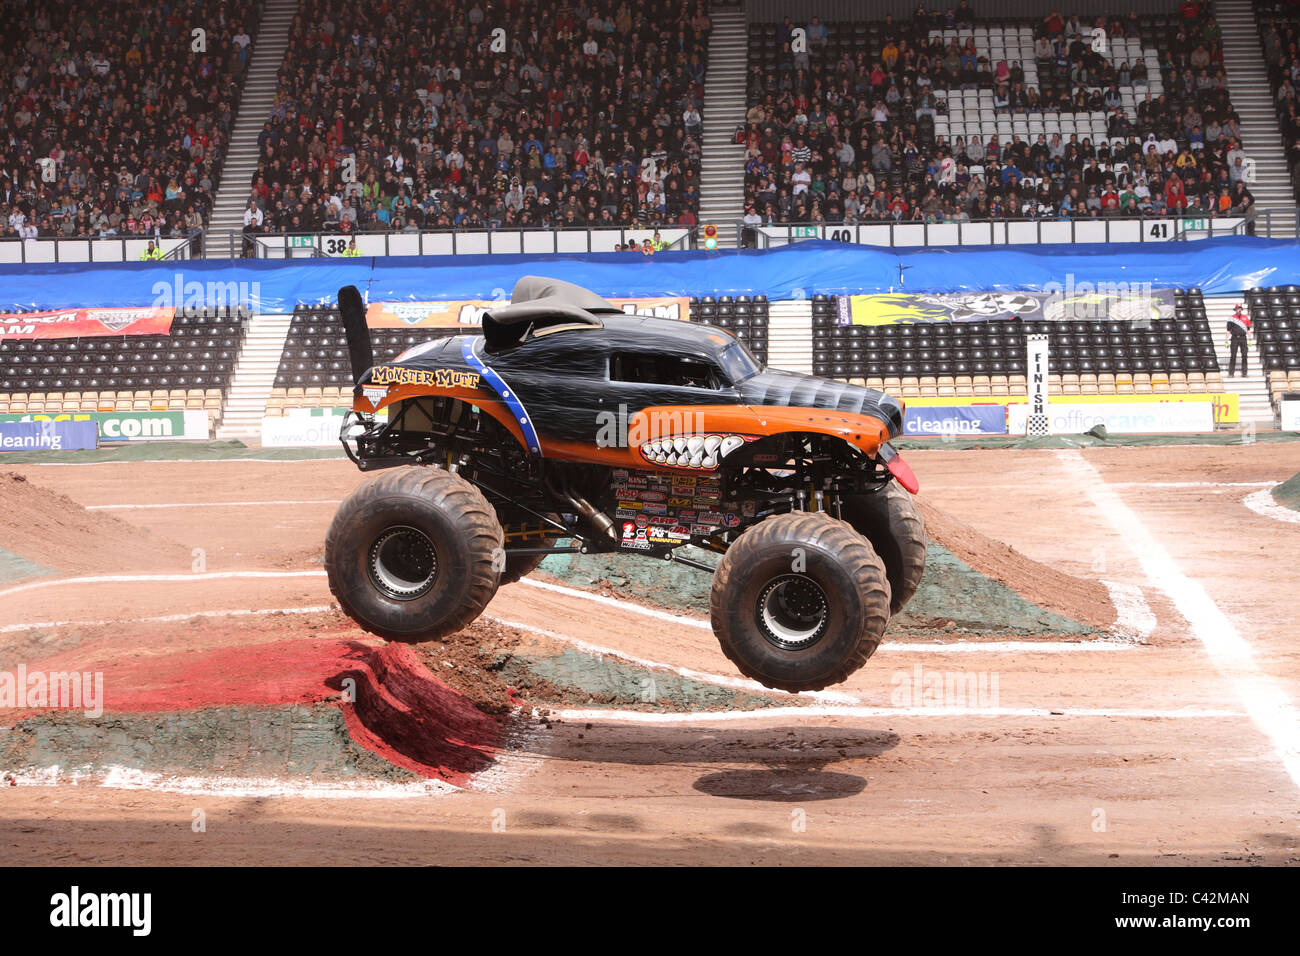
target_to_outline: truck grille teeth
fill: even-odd
[[[639,447],[641,457],[649,462],[683,468],[715,470],[723,458],[745,446],[746,440],[743,436],[713,434],[680,436],[644,442]]]

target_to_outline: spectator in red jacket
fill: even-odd
[[[1166,206],[1172,212],[1177,212],[1186,208],[1188,203],[1182,179],[1177,173],[1170,173],[1165,186]]]

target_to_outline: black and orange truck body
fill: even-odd
[[[711,620],[725,653],[747,674],[771,686],[802,691],[841,681],[875,651],[888,620],[916,590],[926,559],[924,531],[915,504],[916,478],[890,444],[903,427],[904,405],[883,391],[762,366],[730,331],[697,323],[631,315],[585,289],[555,280],[528,276],[517,283],[510,303],[485,311],[478,333],[448,335],[413,347],[385,364],[373,365],[360,294],[348,286],[339,296],[356,381],[353,408],[340,435],[348,454],[362,471],[380,471],[342,504],[327,541],[326,563],[335,597],[364,627],[391,639],[428,640],[452,634],[479,614],[500,585],[533,571],[547,553],[616,552],[684,563],[714,574]],[[689,545],[722,555],[716,567],[692,555]]]

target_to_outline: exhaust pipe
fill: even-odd
[[[616,544],[620,539],[619,534],[612,521],[584,498],[571,492],[566,483],[562,489],[557,490],[552,483],[548,475],[542,479],[543,487],[553,496],[562,498],[571,504],[576,512],[588,520],[597,530],[611,538]]]
[[[338,304],[348,344],[350,362],[354,386],[354,394],[360,394],[359,380],[374,364],[372,343],[366,320],[366,307],[360,292],[355,286],[350,285],[340,288],[338,295]]]

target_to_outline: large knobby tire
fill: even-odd
[[[922,517],[913,496],[896,481],[890,481],[879,491],[869,494],[842,496],[841,516],[867,539],[884,562],[891,587],[891,614],[898,614],[918,590],[925,568],[928,542]]]
[[[476,619],[497,592],[503,533],[494,510],[475,486],[458,476],[433,467],[409,466],[385,471],[365,481],[340,505],[327,535],[324,561],[331,590],[342,609],[365,629],[387,639],[405,641],[432,640],[457,632]]]
[[[867,662],[882,638],[889,617],[890,588],[884,565],[867,540],[846,523],[825,513],[794,513],[765,518],[730,546],[716,569],[711,595],[711,624],[725,655],[745,674],[766,686],[791,691],[817,690],[842,681]]]

